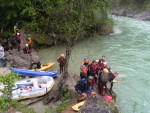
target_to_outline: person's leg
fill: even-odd
[[[5,59],[0,59],[0,62],[3,68],[6,67]]]
[[[82,101],[86,99],[87,97],[87,93],[84,93],[80,96],[79,101]]]
[[[112,91],[113,83],[112,81],[110,84],[110,91]]]

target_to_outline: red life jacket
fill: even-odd
[[[60,62],[64,62],[65,60],[65,58],[64,57],[60,57],[59,60]]]
[[[97,64],[91,64],[91,67],[94,72],[95,74],[96,72],[96,70],[98,66]]]

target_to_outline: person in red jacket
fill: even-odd
[[[20,43],[21,45],[21,40],[20,33],[18,31],[16,39],[17,43],[18,52],[19,50],[20,52],[21,47]]]
[[[64,54],[60,54],[62,55],[57,59],[57,61],[59,64],[60,69],[60,73],[62,73],[64,70],[65,63],[65,59]]]
[[[93,76],[94,79],[92,79],[96,81],[94,82],[97,83],[97,79],[96,70],[98,67],[97,63],[94,59],[92,62],[88,67],[88,76]],[[94,85],[94,84],[93,83],[93,85]]]
[[[99,59],[99,63],[98,63],[101,68],[102,65],[104,61],[105,63],[105,56],[103,56]]]

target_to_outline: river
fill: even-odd
[[[79,75],[80,65],[81,61],[83,60],[84,56],[88,56],[91,61],[95,59],[99,59],[101,55],[105,55],[105,58],[109,67],[111,67],[112,71],[117,71],[118,73],[118,77],[122,80],[119,82],[115,83],[113,89],[114,91],[117,95],[117,104],[122,113],[149,113],[150,109],[150,96],[149,92],[150,88],[150,81],[149,83],[150,78],[149,74],[150,68],[149,70],[150,64],[150,50],[149,46],[150,42],[150,22],[142,21],[124,17],[119,17],[113,16],[114,22],[115,22],[114,33],[110,35],[106,36],[95,36],[90,38],[83,41],[79,41],[74,48],[71,56],[69,70],[73,73]],[[48,48],[39,50],[38,53],[40,57],[42,63],[45,63],[51,60],[51,61],[55,61],[59,57],[61,53],[65,53],[65,46],[63,45],[59,45]],[[58,70],[58,65],[56,62],[56,64],[53,68],[53,70]]]

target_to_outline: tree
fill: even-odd
[[[111,24],[109,23],[110,21],[107,12],[108,5],[107,4],[107,0],[68,0],[58,0],[54,3],[53,1],[53,6],[54,6],[50,12],[45,11],[47,16],[46,20],[48,20],[47,22],[49,23],[48,26],[41,27],[48,29],[44,32],[53,32],[57,35],[59,39],[65,42],[66,46],[66,58],[65,69],[62,78],[60,82],[59,91],[61,91],[63,83],[65,82],[69,74],[68,69],[69,60],[71,55],[72,50],[77,40],[86,37],[87,33],[89,33],[88,29],[93,29],[93,31],[97,31],[102,26],[107,24]],[[98,18],[97,18],[96,14],[99,14]],[[61,98],[61,94],[57,95]]]

